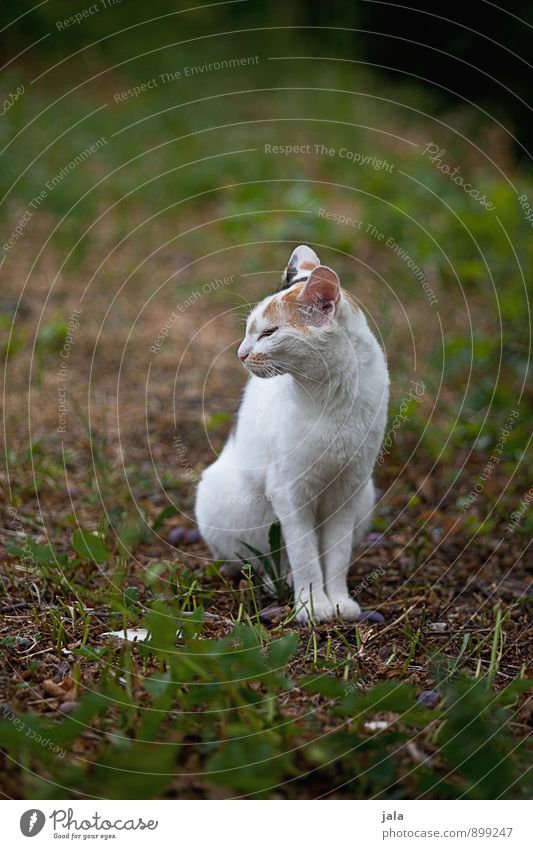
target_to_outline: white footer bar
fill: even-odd
[[[2,809],[2,844],[7,847],[32,846],[36,849],[67,844],[156,848],[207,847],[264,849],[303,845],[307,849],[330,847],[365,847],[413,847],[442,849],[490,846],[499,849],[524,849],[533,844],[530,807],[526,801],[405,801],[393,802],[371,801],[200,801],[188,800],[166,801],[37,801],[32,802],[4,801]]]

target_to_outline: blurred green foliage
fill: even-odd
[[[517,697],[532,683],[521,679],[496,695],[483,680],[454,679],[442,682],[443,698],[438,710],[429,710],[417,702],[411,685],[390,680],[365,691],[355,681],[338,679],[332,670],[302,681],[292,681],[287,672],[299,642],[295,633],[272,639],[260,626],[237,626],[227,638],[216,640],[203,637],[202,610],[187,619],[160,605],[154,605],[144,621],[151,634],[148,643],[106,651],[98,693],[86,694],[71,715],[52,720],[28,714],[19,719],[32,733],[22,733],[11,716],[0,720],[0,745],[25,766],[22,798],[64,798],[81,792],[106,798],[158,798],[174,791],[178,774],[184,776],[201,761],[203,787],[220,784],[234,795],[297,797],[305,783],[326,788],[337,796],[349,798],[412,798],[431,793],[439,798],[527,798],[528,782],[524,770],[527,748],[512,742],[507,731]],[[300,716],[285,716],[278,698],[296,686],[315,694],[340,727],[317,736],[317,718],[307,712]],[[415,732],[421,746],[426,733],[435,738],[434,754],[406,770],[403,750]],[[132,695],[132,652],[156,662],[157,668],[143,678],[142,694]],[[99,729],[98,757],[70,759],[70,750],[83,751],[84,728],[89,724]],[[184,631],[185,644],[175,647],[176,629]],[[376,732],[372,723],[376,716],[388,718]],[[54,783],[36,776],[43,770],[54,774]],[[115,734],[117,722],[127,735]],[[196,753],[191,763],[191,742]]]
[[[146,27],[138,29],[145,47],[137,53],[132,33],[105,42],[113,62],[89,49],[56,67],[50,58],[35,85],[36,67],[17,62],[4,79],[6,92],[23,83],[25,92],[0,121],[2,226],[6,241],[27,209],[32,217],[6,258],[23,249],[30,232],[46,233],[47,249],[57,248],[62,255],[62,274],[76,275],[88,256],[102,256],[101,283],[106,284],[106,252],[111,248],[125,256],[141,243],[154,264],[169,255],[206,256],[236,245],[240,272],[283,268],[288,247],[306,241],[334,253],[345,284],[357,294],[359,277],[370,279],[378,329],[386,340],[388,316],[396,301],[404,305],[416,331],[421,320],[432,328],[433,393],[442,379],[451,390],[464,394],[459,417],[469,428],[456,430],[450,443],[434,431],[425,436],[430,453],[447,460],[468,430],[473,438],[497,432],[526,385],[530,335],[529,300],[533,254],[531,227],[517,199],[518,192],[533,198],[532,174],[516,164],[504,170],[488,151],[479,153],[476,140],[490,126],[475,114],[454,113],[432,122],[428,88],[387,89],[357,63],[271,58],[306,54],[305,37],[279,32],[270,39],[261,31],[208,38],[210,24],[216,29],[218,11],[212,8],[193,21],[204,35],[193,42],[181,19],[165,22],[167,49],[152,50]],[[437,168],[422,151],[430,141],[446,151],[443,158],[495,205],[488,211]],[[183,76],[185,68],[239,56],[259,57],[255,64]],[[528,436],[527,419],[522,415],[506,444],[506,452],[523,450]],[[420,269],[439,302],[430,305],[412,264]],[[273,154],[275,146],[302,145],[305,153]],[[175,278],[181,295],[193,288],[189,274]],[[440,332],[437,312],[456,305]],[[158,84],[134,97],[127,92],[152,80]],[[493,147],[507,146],[512,158],[512,141],[503,134]],[[165,82],[161,76],[179,71],[182,78]],[[47,194],[37,210],[30,205],[43,191]],[[14,352],[20,348],[17,332],[10,343]],[[360,224],[338,223],[339,214]],[[240,279],[227,292],[243,291]],[[160,233],[171,234],[169,243],[161,244]],[[42,15],[53,15],[52,7],[42,6]],[[121,15],[117,8],[104,14]]]

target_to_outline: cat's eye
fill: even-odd
[[[273,327],[265,330],[259,334],[258,339],[259,340],[266,337],[270,336],[280,328],[277,327]]]

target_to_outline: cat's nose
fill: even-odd
[[[238,356],[242,363],[244,362],[248,356],[251,350],[249,343],[244,339],[239,347],[238,352]]]

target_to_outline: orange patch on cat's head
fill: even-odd
[[[298,299],[305,285],[305,281],[292,287],[283,294],[269,301],[264,310],[264,317],[270,322],[274,324],[282,322],[298,329],[304,332],[310,332],[306,320],[306,314],[305,305]]]
[[[342,295],[349,306],[356,313],[359,307],[351,294],[341,289],[337,275],[329,267],[315,266],[309,260],[300,267],[310,266],[314,270],[307,280],[295,284],[270,299],[263,309],[263,317],[271,325],[286,324],[305,333],[311,333],[310,328],[323,325],[328,314],[332,315]]]

